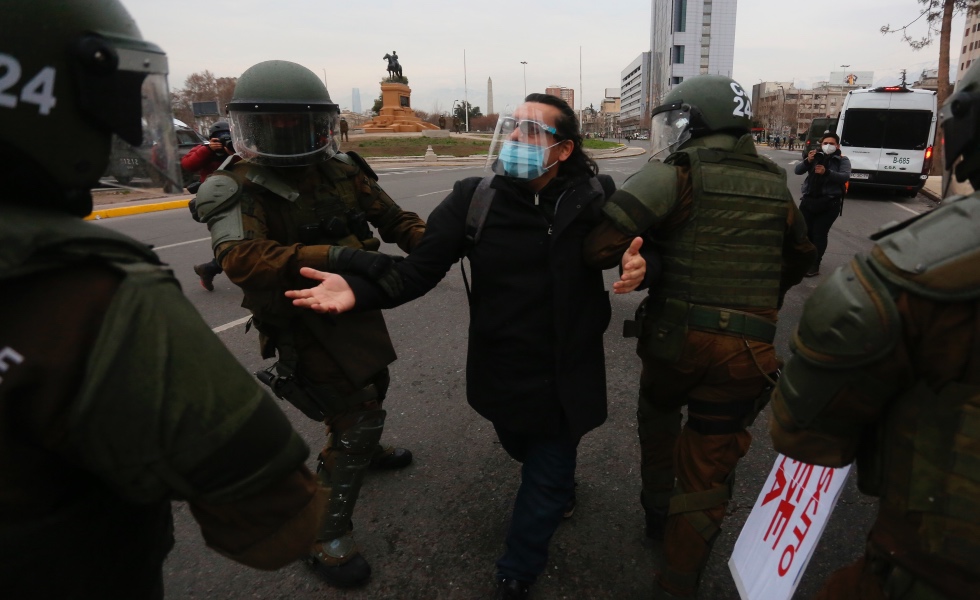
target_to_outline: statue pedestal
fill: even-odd
[[[415,115],[410,105],[410,98],[411,90],[407,85],[399,83],[381,83],[382,107],[378,116],[362,125],[364,133],[395,133],[418,132],[439,129],[436,125],[423,121]]]

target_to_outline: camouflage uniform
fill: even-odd
[[[819,598],[974,598],[980,587],[980,568],[975,558],[980,550],[980,520],[976,508],[980,500],[980,222],[980,198],[978,194],[941,207],[878,240],[869,255],[860,255],[828,278],[808,300],[793,339],[794,353],[773,397],[771,431],[775,448],[788,456],[814,464],[837,467],[857,461],[859,489],[880,498],[879,513],[869,535],[867,553],[858,563],[831,576]]]
[[[375,226],[382,239],[409,251],[422,239],[424,223],[416,214],[402,210],[352,157],[338,153],[331,158],[305,167],[269,168],[243,161],[210,177],[198,195],[198,210],[207,215],[215,253],[229,279],[244,290],[243,306],[253,312],[253,322],[259,331],[262,357],[279,359],[269,376],[277,393],[326,425],[329,440],[320,455],[319,475],[332,490],[331,501],[317,540],[347,540],[332,552],[322,553],[319,543],[314,551],[323,561],[344,560],[357,552],[348,533],[354,505],[368,463],[377,451],[386,412],[380,409],[389,384],[388,366],[396,357],[381,311],[369,311],[333,316],[319,315],[292,306],[283,291],[312,285],[298,273],[301,267],[332,269],[331,248],[337,246],[374,251],[381,246],[368,224]],[[358,437],[353,445],[349,436]]]
[[[716,135],[696,139],[661,163],[653,163],[629,180],[606,208],[607,213],[628,236],[646,232],[663,257],[663,276],[639,309],[636,321],[627,324],[639,338],[637,352],[643,362],[637,415],[641,450],[642,502],[648,518],[648,535],[665,540],[666,564],[658,579],[662,588],[676,595],[691,595],[724,516],[736,463],[747,452],[752,438],[746,428],[760,409],[760,398],[771,388],[767,376],[779,369],[773,341],[777,310],[787,289],[801,280],[813,257],[814,248],[806,239],[803,221],[785,185],[785,174],[778,167],[756,156],[751,138]],[[682,430],[680,407],[688,405],[688,419]],[[633,220],[643,211],[642,221]]]

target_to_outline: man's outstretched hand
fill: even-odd
[[[646,272],[646,261],[639,253],[643,241],[642,237],[635,237],[629,247],[622,257],[621,264],[622,273],[620,281],[613,283],[613,291],[618,294],[628,293],[636,289],[643,282]]]
[[[337,314],[351,310],[355,305],[356,299],[352,290],[344,278],[336,274],[305,267],[300,269],[300,276],[319,281],[319,285],[312,288],[297,290],[290,290],[285,292],[286,297],[291,299],[294,306],[308,308],[321,313]]]

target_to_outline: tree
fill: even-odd
[[[194,119],[192,107],[192,102],[213,101],[218,101],[219,112],[223,113],[233,94],[237,79],[233,77],[216,77],[211,71],[206,70],[189,75],[184,82],[184,88],[173,90],[171,94],[172,106],[175,117],[187,123],[193,123]]]
[[[458,118],[463,123],[465,119],[464,112],[464,103],[469,114],[469,120],[471,121],[476,118],[482,116],[482,114],[479,107],[473,107],[469,102],[461,102],[455,106],[453,113],[454,117]]]
[[[381,94],[374,102],[371,110],[372,114],[376,115],[376,116],[380,114],[380,111],[383,106],[383,98]]]
[[[937,33],[939,37],[939,55],[937,93],[938,106],[942,106],[952,90],[949,74],[951,27],[953,15],[965,11],[974,14],[980,10],[980,0],[917,0],[923,7],[918,17],[903,27],[893,29],[888,23],[880,28],[881,34],[901,33],[902,39],[917,51],[932,44]],[[909,27],[924,17],[928,26],[925,35],[917,40],[909,34]],[[933,174],[939,174],[942,170],[942,149],[940,144],[937,160],[933,161]]]

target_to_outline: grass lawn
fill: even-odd
[[[609,149],[618,147],[622,145],[622,144],[616,142],[612,142],[603,140],[593,139],[585,139],[583,142],[584,148],[589,149]]]
[[[376,138],[350,141],[341,143],[341,151],[352,150],[365,157],[418,156],[424,155],[427,147],[431,145],[434,152],[439,155],[465,156],[487,154],[489,142],[485,141],[462,138],[391,137]]]

